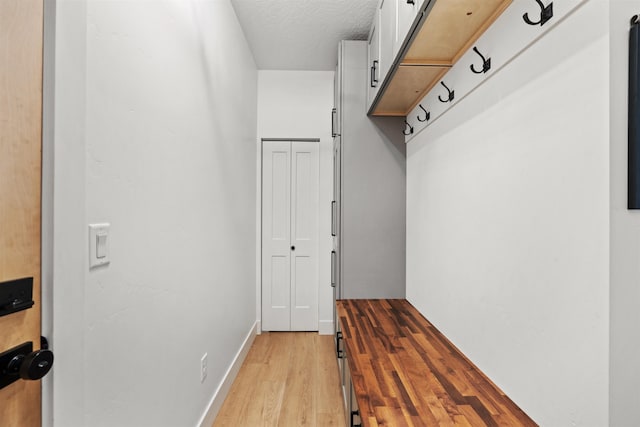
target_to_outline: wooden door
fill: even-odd
[[[319,177],[318,142],[294,141],[263,141],[262,243],[262,329],[269,331],[303,331],[318,330],[318,205]]]
[[[42,56],[43,42],[43,0],[0,0],[0,119],[0,282],[26,277],[33,277],[33,298],[36,304],[30,309],[0,317],[0,353],[30,340],[36,349],[40,347],[40,283],[41,165]],[[0,424],[4,427],[32,427],[41,425],[41,382],[20,380],[0,390]]]

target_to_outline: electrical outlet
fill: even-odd
[[[206,353],[202,356],[201,361],[201,373],[200,378],[202,384],[205,380],[207,376],[207,370],[208,354]]]

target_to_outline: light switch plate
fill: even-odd
[[[110,223],[100,223],[98,224],[89,224],[89,246],[90,268],[92,268],[110,263],[108,246],[109,248],[109,235]]]

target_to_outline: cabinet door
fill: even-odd
[[[379,10],[380,16],[379,24],[380,30],[380,69],[379,80],[383,80],[393,64],[394,56],[393,52],[396,38],[396,26],[397,18],[396,14],[397,10],[397,0],[382,0],[381,6]]]
[[[334,77],[334,107],[332,111],[332,137],[340,136],[341,132],[341,103],[342,81],[341,83],[342,72],[341,68],[342,64],[341,55],[342,57],[342,43],[339,43],[338,48],[338,63],[335,70]]]
[[[380,38],[379,23],[380,15],[379,10],[377,10],[371,28],[368,44],[368,65],[369,67],[367,109],[370,107],[378,91],[378,89],[381,83],[380,62]]]
[[[357,402],[354,386],[352,380],[350,383],[350,426],[360,426],[362,423]]]
[[[397,0],[397,22],[396,35],[394,44],[393,55],[396,56],[404,41],[408,35],[410,28],[416,17],[422,3],[420,0]]]
[[[342,209],[341,186],[341,142],[342,136],[334,137],[333,148],[333,156],[334,164],[333,177],[334,183],[333,194],[333,221],[334,219],[333,228],[334,234],[333,238],[334,264],[334,274],[333,279],[335,299],[339,299],[342,297],[341,274],[341,267],[340,263],[341,255],[341,228],[342,220],[341,215]]]
[[[351,378],[351,374],[348,363],[345,353],[344,360],[344,368],[342,388],[344,401],[346,424],[347,426],[351,426],[351,389],[352,385]]]

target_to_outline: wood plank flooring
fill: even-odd
[[[229,393],[214,423],[214,427],[229,426],[240,427],[275,426],[290,427],[305,426],[316,427],[345,426],[345,418],[337,364],[335,357],[332,336],[303,332],[276,332],[262,334],[257,336]]]

